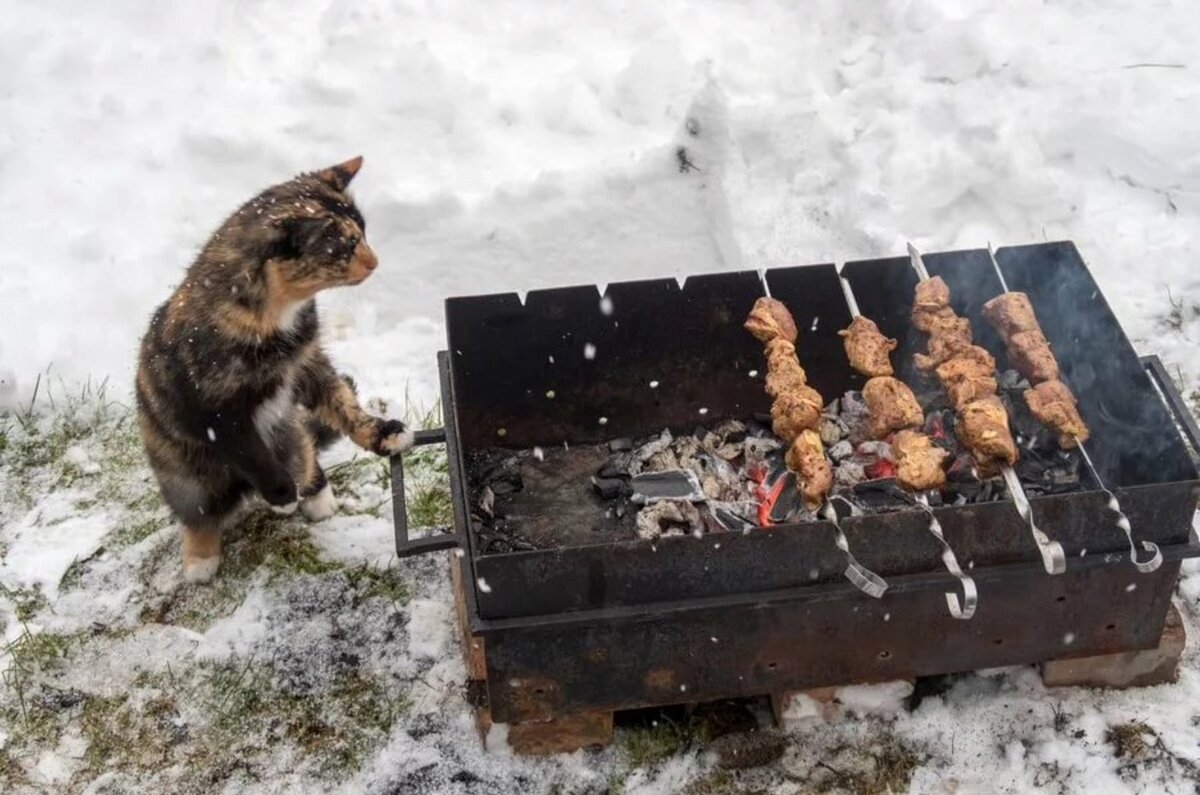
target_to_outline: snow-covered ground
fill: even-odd
[[[471,738],[441,561],[394,562],[375,469],[366,461],[344,467],[344,487],[357,495],[335,519],[308,531],[298,521],[252,528],[235,543],[222,583],[204,591],[180,586],[175,535],[149,487],[124,413],[81,385],[110,379],[105,399],[127,403],[137,341],[148,316],[222,217],[264,185],[362,153],[367,161],[354,186],[382,267],[364,286],[322,299],[331,352],[372,397],[429,406],[435,395],[434,354],[444,340],[440,301],[447,295],[899,254],[908,238],[930,250],[1070,238],[1077,244],[1140,350],[1161,354],[1189,394],[1200,382],[1200,276],[1191,256],[1200,237],[1200,9],[1194,2],[914,0],[863,2],[454,3],[329,0],[175,3],[6,0],[0,10],[0,405],[7,408],[0,464],[0,615],[28,670],[11,664],[0,699],[0,778],[41,790],[148,791],[147,787],[279,791],[330,786],[386,792],[575,791],[675,792],[712,774],[711,761],[689,749],[635,770],[625,749],[537,762],[484,755]],[[910,789],[926,793],[1194,791],[1200,751],[1200,660],[1190,648],[1180,685],[1127,693],[1045,692],[1028,670],[968,678],[910,714],[797,730],[783,762],[731,786],[794,793],[844,749],[904,746],[921,759]],[[1136,765],[1114,757],[1106,729],[1143,720],[1159,739]],[[1200,638],[1195,578],[1180,592],[1189,629]],[[101,737],[119,737],[151,755],[101,748]],[[683,144],[699,170],[680,174],[675,150]],[[46,368],[35,417],[24,410]],[[270,530],[287,543],[257,543]]]

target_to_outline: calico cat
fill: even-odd
[[[276,511],[290,513],[298,507],[310,521],[328,518],[337,507],[332,490],[317,460],[317,447],[344,434],[360,447],[380,455],[395,454],[411,446],[412,436],[403,423],[368,415],[358,404],[352,381],[337,374],[319,345],[315,294],[324,289],[361,283],[376,269],[377,258],[364,239],[365,221],[346,190],[363,161],[359,158],[300,176],[262,192],[227,219],[202,249],[181,285],[155,313],[141,345],[136,383],[137,413],[144,447],[164,499],[183,524],[183,571],[186,582],[210,581],[219,566],[221,537],[248,496],[257,492]]]

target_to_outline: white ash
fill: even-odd
[[[636,520],[638,538],[650,540],[663,536],[682,535],[704,526],[698,509],[688,501],[661,501],[648,506],[639,511]]]

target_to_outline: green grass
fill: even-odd
[[[678,754],[690,745],[695,737],[694,729],[690,725],[676,723],[662,716],[652,725],[642,728],[631,728],[623,731],[620,741],[620,748],[625,759],[632,768],[650,767]]]
[[[8,744],[17,747],[30,744],[48,744],[51,739],[56,737],[59,729],[52,713],[37,698],[39,675],[56,670],[64,663],[72,648],[80,642],[80,636],[30,632],[26,626],[21,633],[3,647],[10,663],[0,676],[5,689],[13,695],[13,700],[5,702],[0,714],[3,724],[15,728]]]
[[[864,741],[854,746],[840,746],[827,755],[827,759],[818,762],[817,767],[827,775],[815,789],[819,792],[852,792],[858,795],[890,795],[908,791],[913,774],[929,757],[920,753],[891,732],[881,731],[872,739]]]
[[[1186,302],[1182,299],[1176,299],[1168,287],[1167,296],[1171,309],[1161,319],[1164,326],[1171,331],[1181,332],[1189,325],[1200,317],[1200,305],[1193,302]]]
[[[266,735],[290,742],[317,761],[322,770],[333,771],[358,768],[365,755],[381,746],[394,722],[409,709],[407,698],[393,696],[383,685],[357,674],[345,676],[329,691],[309,697],[293,696],[278,689],[270,666],[252,658],[204,667],[191,697],[198,699],[210,719],[190,760],[193,765],[211,768],[219,758],[242,745],[242,753],[255,753],[256,738]]]

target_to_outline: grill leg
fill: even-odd
[[[494,733],[490,712],[488,707],[486,654],[484,638],[470,635],[462,569],[465,563],[451,552],[449,558],[456,610],[460,631],[460,642],[468,675],[467,689],[468,699],[474,708],[477,730],[485,748],[490,740],[505,740],[514,753],[525,755],[542,755],[573,752],[582,748],[608,745],[612,740],[613,716],[611,711],[583,711],[556,716],[549,720],[508,725]]]
[[[1157,648],[1114,654],[1048,661],[1042,664],[1041,671],[1044,684],[1048,687],[1082,686],[1120,689],[1172,683],[1177,680],[1178,666],[1186,641],[1186,633],[1177,608],[1172,604],[1166,617],[1160,642]]]

